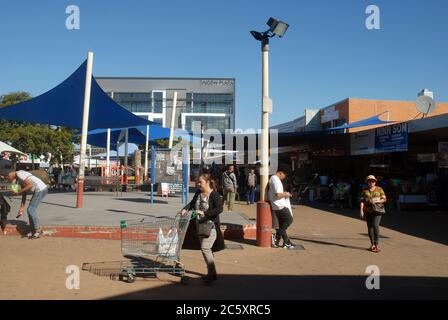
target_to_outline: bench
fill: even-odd
[[[111,177],[89,176],[85,176],[84,179],[84,191],[92,190],[95,191],[101,191],[106,190],[114,192],[118,192],[117,193],[122,191],[122,187],[119,180],[119,177]]]

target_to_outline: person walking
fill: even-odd
[[[247,192],[246,196],[247,200],[247,205],[251,205],[254,204],[255,200],[255,191],[257,183],[257,177],[254,169],[251,169],[247,177],[246,186],[247,184]]]
[[[19,218],[23,215],[25,207],[27,192],[31,191],[33,194],[27,209],[31,231],[27,236],[31,239],[36,239],[42,237],[42,229],[40,225],[38,216],[37,209],[42,200],[48,194],[48,187],[43,181],[27,171],[19,170],[21,171],[12,171],[8,173],[7,178],[8,182],[11,183],[15,181],[22,186],[19,192],[12,192],[13,195],[22,195],[22,200],[17,218]]]
[[[6,235],[7,233],[6,228],[7,224],[7,220],[8,212],[9,214],[11,208],[9,204],[4,197],[2,193],[0,193],[0,225],[3,235]]]
[[[219,251],[225,249],[224,239],[220,229],[220,220],[219,216],[223,211],[223,204],[221,196],[216,190],[214,181],[211,178],[210,174],[200,174],[197,181],[198,190],[189,204],[182,209],[181,213],[184,215],[189,211],[194,210],[197,214],[196,218],[191,222],[189,227],[196,226],[196,235],[199,239],[201,251],[207,266],[207,275],[202,278],[205,284],[210,284],[217,280],[217,274],[213,252]]]
[[[287,230],[293,221],[293,215],[290,200],[292,196],[290,192],[284,192],[283,187],[282,180],[285,180],[288,174],[288,170],[283,167],[277,170],[276,174],[272,175],[269,181],[268,197],[273,211],[273,221],[275,217],[278,222],[278,226],[273,245],[275,247],[279,247],[280,240],[283,239],[283,247],[287,249],[294,249],[295,245],[290,240],[287,234]],[[274,227],[277,227],[275,224],[273,223]]]
[[[386,196],[382,188],[376,185],[377,180],[374,175],[369,175],[365,180],[368,186],[362,192],[360,206],[360,213],[361,219],[363,219],[367,222],[368,234],[370,239],[371,245],[368,250],[377,253],[381,251],[379,247],[379,242],[380,232],[379,228],[382,215],[385,213],[384,204],[387,200]]]
[[[227,170],[223,173],[222,178],[222,183],[224,199],[226,202],[227,207],[227,211],[233,211],[233,206],[235,199],[235,195],[237,191],[238,186],[237,179],[234,173],[234,165],[228,165]]]

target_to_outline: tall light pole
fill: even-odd
[[[269,94],[269,38],[276,36],[282,37],[290,25],[271,17],[266,24],[271,28],[264,32],[251,31],[252,36],[257,40],[261,42],[262,60],[262,120],[261,127],[262,131],[261,142],[261,157],[260,180],[260,201],[265,201],[266,188],[268,183],[269,171],[269,114],[272,113],[272,108],[273,104]]]
[[[256,245],[262,247],[271,247],[271,239],[272,219],[270,206],[266,201],[266,188],[268,183],[269,173],[269,114],[272,113],[272,101],[269,95],[269,38],[276,36],[282,37],[286,31],[289,25],[281,21],[275,19],[271,17],[266,24],[271,28],[264,32],[251,31],[252,36],[257,40],[261,42],[262,58],[262,120],[261,127],[262,131],[261,142],[261,157],[260,180],[260,202],[257,203],[257,218]]]

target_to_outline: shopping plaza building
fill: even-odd
[[[417,108],[415,101],[395,101],[349,98],[321,109],[305,109],[304,115],[294,120],[274,126],[279,132],[279,145],[278,152],[279,162],[290,165],[304,183],[314,174],[335,179],[349,179],[362,182],[369,173],[383,178],[397,181],[397,188],[401,188],[397,197],[403,202],[417,202],[422,204],[430,204],[430,192],[435,189],[437,178],[448,177],[448,103],[436,103],[436,110],[427,114],[422,114]],[[349,124],[364,123],[373,125],[351,125]],[[331,130],[341,125],[342,129]]]
[[[109,94],[116,102],[131,112],[141,117],[160,124],[165,127],[169,127],[171,122],[174,92],[177,92],[175,127],[192,131],[194,122],[200,122],[203,130],[214,128],[223,132],[227,129],[235,129],[235,78],[145,78],[123,77],[97,77],[96,79],[103,90]]]

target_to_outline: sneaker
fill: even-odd
[[[217,280],[217,275],[215,274],[211,275],[208,275],[202,278],[205,285],[206,284],[210,284]]]
[[[28,234],[28,237],[31,239],[36,239],[40,238],[43,234],[43,230],[41,228],[33,232]]]
[[[271,244],[273,248],[277,248],[279,247],[279,243],[280,239],[276,239],[274,235],[272,233],[272,240]]]
[[[294,249],[295,247],[295,245],[293,243],[289,242],[288,242],[284,244],[283,248],[288,249]]]
[[[41,237],[42,236],[42,232],[36,232],[29,238],[32,239],[37,239]]]

